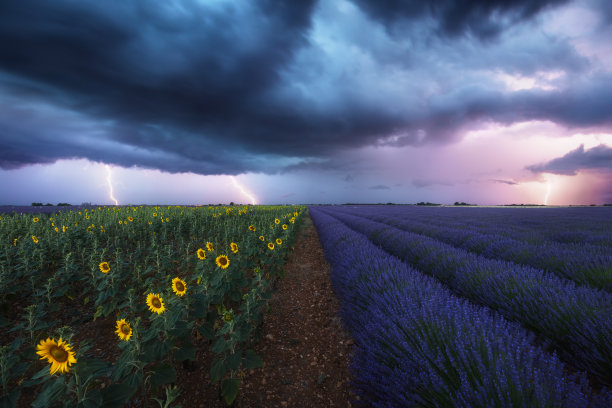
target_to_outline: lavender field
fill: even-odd
[[[612,217],[612,208],[464,208],[399,206],[322,206],[309,209],[332,269],[332,283],[341,302],[343,322],[354,337],[357,350],[352,363],[356,392],[365,406],[589,407],[612,407]]]

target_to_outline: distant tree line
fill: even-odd
[[[41,202],[32,202],[31,205],[32,206],[53,206],[53,204],[49,203],[44,204]],[[58,206],[71,206],[71,204],[69,203],[65,203],[61,202],[56,205]]]

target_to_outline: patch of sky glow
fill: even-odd
[[[514,75],[499,71],[494,74],[495,78],[503,82],[508,90],[512,91],[516,91],[530,89],[537,89],[549,91],[559,89],[557,82],[566,75],[564,71],[539,72],[534,76],[526,77],[528,76]]]

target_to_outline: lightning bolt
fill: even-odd
[[[111,170],[109,165],[105,165],[105,166],[107,173],[107,177],[106,179],[108,184],[109,190],[109,196],[112,201],[114,201],[115,205],[119,205],[117,200],[114,196]]]
[[[543,204],[546,205],[548,205],[548,199],[549,199],[552,188],[552,181],[550,177],[547,177],[546,186],[546,193]]]
[[[234,176],[231,176],[231,179],[234,185],[241,193],[243,195],[250,200],[252,205],[256,205],[256,198],[250,193],[243,188],[243,186],[238,183]]]

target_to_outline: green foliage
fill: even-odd
[[[9,311],[14,301],[37,302],[16,313],[3,313],[0,324],[15,341],[1,346],[0,361],[2,388],[0,402],[5,406],[14,406],[19,397],[30,388],[43,384],[33,406],[120,407],[136,395],[151,395],[162,406],[168,406],[180,392],[167,386],[176,380],[174,363],[194,360],[199,347],[206,347],[217,354],[210,368],[212,380],[220,385],[225,401],[234,401],[241,383],[237,378],[243,370],[262,366],[262,362],[252,350],[270,295],[270,279],[281,275],[286,257],[292,248],[303,207],[187,207],[177,206],[157,207],[129,206],[68,210],[50,216],[21,214],[0,218],[0,300],[0,310]],[[129,340],[116,337],[119,359],[112,365],[93,355],[96,337],[76,344],[70,341],[86,321],[109,319],[128,323]],[[37,343],[48,338],[59,340],[60,335],[71,344],[77,360],[66,373],[49,375],[49,366],[35,354]],[[147,300],[147,294],[155,294],[163,303],[159,313],[152,312]],[[184,294],[178,295],[171,284],[178,277],[186,287]],[[222,268],[215,260],[224,254],[230,262]],[[205,260],[198,256],[198,249],[204,250]],[[268,242],[276,243],[273,250],[268,248]]]

